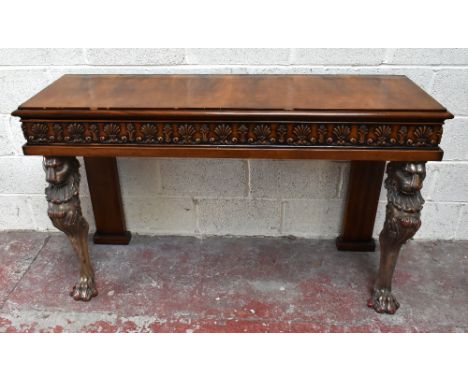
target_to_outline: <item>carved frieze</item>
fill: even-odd
[[[247,122],[180,122],[164,121],[124,122],[119,121],[111,122],[86,121],[66,122],[30,122],[26,121],[22,124],[24,135],[29,144],[52,144],[59,143],[82,144],[99,143],[103,144],[200,145],[263,145],[296,146],[349,146],[382,147],[437,147],[442,137],[442,126],[437,124],[425,125],[421,124],[337,123]]]

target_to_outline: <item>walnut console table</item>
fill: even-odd
[[[352,162],[341,236],[335,241],[339,250],[372,251],[375,247],[372,233],[385,166],[388,160],[386,186],[388,198],[385,223],[380,236],[381,261],[374,287],[368,305],[378,312],[393,313],[400,307],[391,290],[392,277],[401,246],[414,235],[421,225],[420,214],[424,201],[420,193],[425,175],[425,161],[441,161],[443,153],[439,146],[444,121],[453,117],[446,109],[404,76],[296,75],[65,75],[20,106],[12,115],[21,117],[24,135],[27,141],[23,148],[25,155],[43,155],[47,182],[46,194],[49,215],[55,227],[67,234],[80,260],[80,278],[70,294],[77,300],[88,300],[97,295],[93,269],[90,262],[87,242],[88,224],[82,215],[79,198],[79,163],[75,157],[83,155],[97,229],[93,239],[96,244],[128,244],[131,237],[125,226],[116,160],[117,156],[239,158],[348,160]]]

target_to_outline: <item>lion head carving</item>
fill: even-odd
[[[43,166],[46,173],[46,179],[49,184],[45,191],[47,201],[51,203],[57,204],[66,203],[74,197],[79,195],[79,187],[80,177],[78,169],[80,165],[77,159],[73,157],[51,157],[53,158],[44,157]]]
[[[398,209],[408,212],[417,212],[421,210],[424,203],[424,200],[421,195],[420,191],[422,188],[426,173],[425,168],[425,163],[421,162],[390,162],[387,167],[387,172],[388,176],[385,182],[385,186],[388,191],[388,201],[394,205]]]

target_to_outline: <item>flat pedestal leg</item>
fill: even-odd
[[[343,251],[375,251],[375,242],[372,236],[385,167],[385,161],[352,161],[351,165],[347,195],[347,201],[343,218],[342,233],[336,240],[337,249]]]
[[[94,236],[94,243],[99,244],[128,244],[131,238],[130,232],[126,230],[125,219],[123,209],[117,163],[115,157],[85,157],[84,160],[87,177],[93,209],[96,225],[96,232]]]
[[[387,167],[387,178],[384,185],[387,190],[388,202],[386,208],[386,217],[383,229],[379,236],[381,253],[379,270],[368,306],[380,313],[394,314],[400,305],[392,293],[392,278],[401,247],[408,239],[413,237],[420,227],[421,223],[420,216],[424,201],[420,193],[425,175],[425,163],[419,162],[390,162]]]
[[[45,191],[48,204],[48,214],[54,226],[66,234],[71,242],[72,246],[78,257],[80,264],[80,276],[79,280],[73,288],[71,295],[75,300],[80,300],[87,301],[98,294],[95,284],[93,267],[90,262],[87,240],[89,226],[82,214],[79,197],[79,186],[80,180],[79,167],[79,163],[75,157],[44,157],[43,166],[46,173],[46,179],[49,184]]]

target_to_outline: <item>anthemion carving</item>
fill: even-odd
[[[75,157],[44,157],[43,166],[46,173],[46,179],[49,184],[45,191],[48,204],[48,214],[54,226],[63,232],[67,235],[78,257],[80,265],[80,278],[70,294],[76,300],[88,301],[97,294],[94,278],[94,272],[90,262],[88,250],[87,238],[89,229],[88,223],[82,215],[79,197],[79,186],[80,182],[79,163]]]
[[[329,146],[403,147],[437,147],[441,140],[442,125],[395,124],[311,123],[292,123],[280,122],[276,123],[232,122],[217,123],[203,122],[108,122],[83,121],[71,123],[46,123],[24,122],[22,126],[25,137],[29,144],[73,143],[82,144],[94,143],[109,144],[157,144],[196,145],[258,145]]]
[[[29,138],[33,137],[39,142],[47,142],[48,136],[48,127],[46,123],[33,123],[31,127],[31,134],[33,135],[27,136],[26,135],[26,139],[31,139]]]
[[[347,143],[349,141],[348,138],[350,134],[350,127],[345,125],[339,125],[333,128],[333,134],[337,144],[339,145],[343,145]]]
[[[293,129],[293,134],[294,134],[296,138],[296,142],[300,145],[304,145],[308,144],[308,140],[310,139],[311,131],[311,127],[307,125],[303,124],[298,124],[300,125],[296,125]],[[287,132],[287,130],[284,131]]]
[[[426,174],[424,162],[390,162],[387,167],[387,178],[385,182],[388,201],[386,208],[386,217],[383,229],[379,236],[381,253],[380,264],[376,281],[368,305],[380,313],[388,313],[393,314],[399,308],[399,304],[391,291],[392,277],[401,247],[409,239],[417,232],[421,224],[420,215],[424,202],[420,192]]]
[[[83,142],[85,139],[84,133],[85,129],[83,125],[80,123],[73,123],[67,126],[67,133],[64,137],[65,142],[79,143]]]

